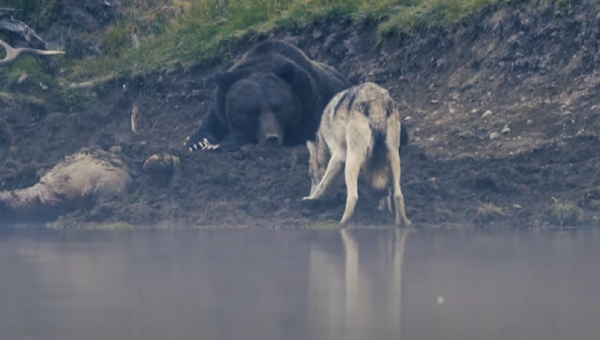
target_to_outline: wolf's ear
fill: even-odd
[[[226,90],[235,82],[237,77],[232,73],[230,72],[218,72],[213,75],[213,79],[217,85],[219,87],[224,90]]]
[[[397,106],[394,101],[390,100],[387,105],[386,110],[386,116],[389,117],[396,111],[398,111]]]
[[[312,162],[316,162],[317,158],[318,159],[316,143],[313,141],[308,140],[306,143],[307,147],[309,151],[309,161]]]
[[[314,142],[309,140],[306,143],[306,145],[309,151],[311,157],[316,154],[316,146]]]

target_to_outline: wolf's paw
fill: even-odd
[[[304,196],[300,202],[301,207],[307,209],[313,209],[319,206],[319,201],[310,197],[311,196],[306,196],[305,198]]]

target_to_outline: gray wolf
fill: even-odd
[[[358,179],[360,174],[373,189],[383,192],[392,187],[395,206],[396,226],[402,222],[408,227],[412,222],[406,217],[404,198],[401,189],[401,163],[399,151],[401,138],[401,120],[399,110],[387,90],[374,83],[368,82],[350,88],[335,95],[325,108],[315,140],[306,142],[310,155],[309,173],[311,178],[311,188],[310,195],[302,199],[307,200],[318,200],[329,196],[337,191],[341,185],[341,174],[343,168],[347,193],[346,207],[340,223],[344,226],[353,215],[358,198]],[[390,170],[393,181],[390,185]]]

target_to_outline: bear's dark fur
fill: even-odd
[[[285,42],[276,40],[267,40],[250,49],[229,71],[216,73],[214,79],[218,87],[215,94],[213,107],[204,118],[200,127],[186,142],[186,147],[195,149],[218,145],[218,150],[233,151],[246,144],[298,145],[314,139],[323,110],[331,98],[337,93],[351,86],[348,80],[331,66],[310,59],[299,49]]]

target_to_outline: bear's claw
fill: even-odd
[[[210,143],[207,138],[204,138],[203,140],[193,144],[187,149],[191,152],[192,152],[199,149],[204,150],[215,150],[219,148],[219,145]],[[189,139],[189,137],[186,141],[186,143]]]
[[[205,138],[200,142],[198,144],[202,149],[203,150],[214,150],[219,148],[219,145],[217,144],[212,144]]]

